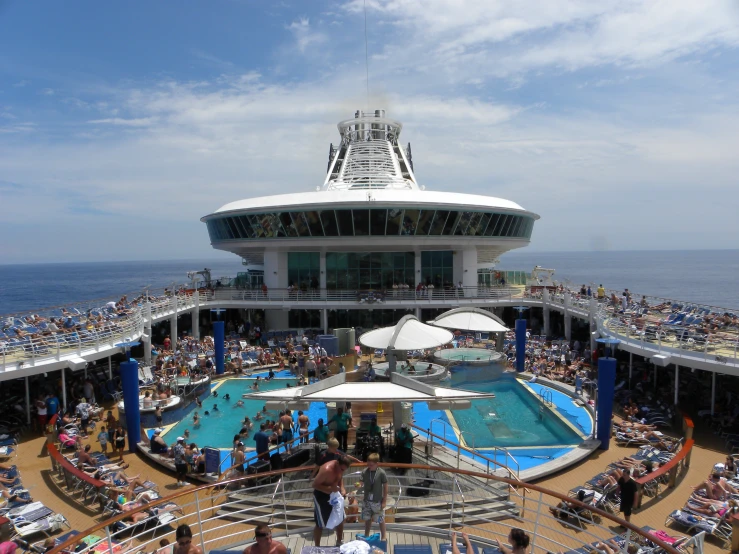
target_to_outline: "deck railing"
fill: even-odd
[[[531,491],[526,510],[522,510],[518,497],[509,495],[510,488],[522,484],[515,480],[484,473],[429,466],[380,464],[389,472],[389,497],[386,520],[389,533],[403,533],[396,543],[411,535],[449,539],[451,531],[464,530],[478,547],[493,547],[496,540],[505,543],[511,527],[525,528],[531,536],[530,548],[533,554],[566,551],[613,537],[612,527],[622,525],[626,530],[621,539],[625,545],[624,552],[631,543],[644,543],[647,539],[667,554],[677,554],[678,550],[645,530],[619,519],[613,512],[617,507],[602,503],[606,510],[584,504],[567,495],[535,485],[524,484]],[[77,552],[145,551],[157,550],[160,539],[165,538],[174,543],[174,529],[182,523],[189,525],[193,532],[193,542],[206,552],[212,549],[239,548],[254,541],[250,531],[260,521],[271,525],[275,539],[287,542],[293,537],[310,535],[313,527],[313,491],[309,477],[312,467],[301,467],[288,470],[251,475],[227,482],[188,488],[141,506],[141,511],[129,510],[95,525],[51,550],[52,554],[81,548]],[[356,490],[357,471],[363,468],[363,463],[352,467],[343,478],[346,491]],[[425,497],[408,496],[408,489],[420,476],[426,481]],[[363,531],[364,523],[345,523],[345,535]],[[565,501],[573,514],[564,522],[557,517]],[[82,538],[95,535],[104,539],[97,544],[83,544]],[[698,553],[702,553],[702,535],[691,540]],[[394,475],[396,470],[408,470],[412,475]],[[141,519],[136,524],[124,522],[133,518]],[[573,526],[581,528],[580,532],[572,533]]]

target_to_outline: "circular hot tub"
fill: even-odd
[[[435,362],[447,366],[461,364],[476,366],[474,365],[505,364],[506,359],[504,355],[496,351],[480,348],[457,348],[453,349],[447,349],[436,351],[434,355]]]

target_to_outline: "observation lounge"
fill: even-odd
[[[340,143],[330,146],[328,167],[324,183],[315,191],[255,198],[233,202],[204,217],[213,247],[239,255],[247,266],[262,275],[265,289],[288,289],[296,294],[326,291],[355,290],[373,291],[386,290],[401,294],[421,286],[440,293],[477,287],[504,252],[528,245],[538,216],[511,201],[488,196],[426,190],[416,179],[410,142],[404,147],[399,140],[403,124],[386,117],[384,109],[371,112],[357,111],[354,118],[338,123]],[[318,314],[301,314],[301,310],[267,309],[265,316],[267,328],[281,329],[322,325]],[[360,309],[373,310],[380,297],[370,294]],[[328,328],[341,326],[332,314],[324,314]]]

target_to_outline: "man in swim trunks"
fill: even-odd
[[[280,416],[279,421],[282,425],[281,442],[286,443],[287,448],[288,452],[291,448],[291,445],[287,444],[293,440],[293,420],[291,410],[287,409],[285,413]]]
[[[315,546],[320,547],[322,534],[333,508],[330,503],[330,495],[334,492],[340,492],[342,496],[346,496],[346,491],[343,484],[343,474],[350,465],[349,459],[343,456],[338,459],[328,462],[321,467],[313,483],[314,493],[314,514],[315,524],[313,536]],[[335,527],[336,533],[336,545],[340,546],[343,541],[343,521]]]
[[[303,411],[299,411],[298,414],[299,434],[301,443],[307,442],[309,433],[309,426],[310,422],[309,417],[305,415]]]

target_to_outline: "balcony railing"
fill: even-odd
[[[477,547],[494,547],[498,539],[504,545],[511,528],[525,528],[531,537],[530,549],[533,554],[566,551],[614,538],[612,528],[622,525],[627,531],[617,535],[621,551],[628,551],[631,544],[652,544],[650,551],[677,554],[677,548],[643,529],[616,517],[618,505],[607,499],[583,503],[565,494],[515,480],[484,473],[429,466],[381,464],[389,475],[389,496],[385,515],[390,539],[395,545],[407,543],[409,534],[415,544],[448,542],[454,530],[464,530]],[[311,535],[313,524],[313,490],[309,479],[312,466],[252,475],[235,480],[185,489],[167,497],[141,505],[141,510],[123,512],[81,532],[55,548],[52,553],[75,551],[84,554],[91,552],[149,552],[157,549],[162,537],[174,543],[174,530],[181,524],[189,525],[193,533],[193,542],[206,552],[216,548],[241,548],[255,539],[250,531],[256,523],[266,523],[272,528],[273,538],[293,547],[308,542],[301,539]],[[356,486],[363,463],[349,469],[343,479],[345,490],[362,494]],[[691,538],[680,537],[680,551],[685,552],[691,547],[699,554],[703,551],[703,533]],[[428,485],[422,498],[409,495],[409,489],[421,476]],[[364,524],[345,522],[345,537],[364,530]],[[96,544],[84,544],[82,537],[97,536],[103,539]],[[530,491],[527,498],[510,492],[523,486]],[[410,471],[405,475],[395,475],[398,469]],[[135,524],[130,521],[134,515],[140,520]]]

